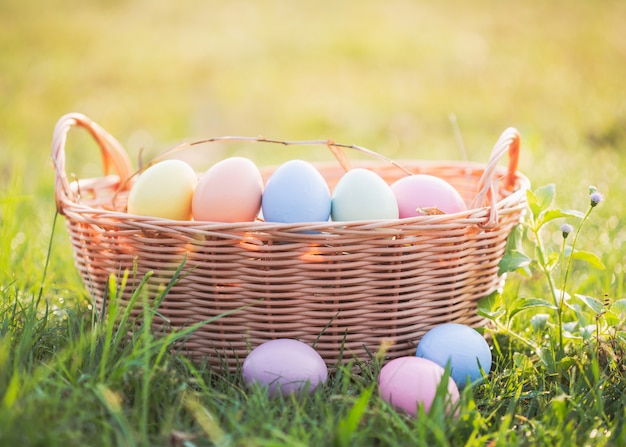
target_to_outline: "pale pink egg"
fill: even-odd
[[[242,157],[232,157],[220,161],[208,169],[200,179],[194,193],[192,203],[192,212],[194,220],[201,221],[230,222],[238,222],[253,221],[260,211],[263,189],[263,179],[256,165],[249,159]]]
[[[406,218],[427,214],[419,211],[421,209],[435,209],[447,214],[455,213],[465,211],[467,207],[459,192],[448,182],[438,177],[425,174],[417,174],[404,177],[394,182],[391,187],[398,203],[400,218]]]
[[[438,387],[444,376],[444,369],[436,363],[421,357],[406,356],[397,358],[386,364],[380,371],[378,382],[379,396],[385,401],[397,409],[405,412],[412,416],[417,414],[419,406],[423,406],[425,412],[428,413],[435,399]],[[459,399],[459,391],[454,381],[449,376],[447,386],[447,404],[446,408],[451,409]]]
[[[296,393],[307,391],[311,393],[321,384],[326,382],[328,373],[326,364],[318,352],[306,343],[293,339],[284,338],[268,341],[254,348],[246,358],[242,366],[242,376],[246,386],[259,386],[268,387],[268,392],[271,397]]]

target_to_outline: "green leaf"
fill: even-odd
[[[575,294],[575,296],[591,309],[595,314],[601,314],[604,309],[604,304],[600,301],[595,298],[585,295],[579,294]]]
[[[569,356],[565,356],[559,360],[559,366],[563,372],[567,370],[576,364],[577,359],[573,357]]]
[[[535,194],[539,200],[539,203],[545,208],[549,206],[553,203],[556,193],[556,189],[555,184],[547,184],[536,189]]]
[[[581,304],[577,303],[567,298],[564,301],[565,305],[572,310],[578,315],[582,314]]]
[[[584,340],[589,340],[594,336],[596,331],[596,326],[593,324],[589,324],[591,325],[586,325],[579,328],[579,332],[581,336]]]
[[[584,217],[584,213],[576,210],[549,209],[548,209],[540,213],[539,220],[539,226],[540,226],[550,221],[560,218],[577,218],[581,219]]]
[[[513,272],[530,264],[532,260],[524,253],[522,248],[523,232],[523,226],[518,223],[513,229],[508,236],[504,255],[499,264],[498,276],[509,272]]]
[[[560,304],[561,299],[563,299],[565,304],[566,304],[567,306],[570,301],[571,297],[569,293],[565,290],[558,288],[554,290],[557,296],[557,300]]]
[[[527,266],[531,263],[532,259],[525,254],[521,252],[517,251],[512,251],[506,253],[500,261],[498,265],[498,276],[509,272],[513,272],[519,269]]]
[[[579,250],[575,250],[572,255],[572,259],[579,260],[587,262],[591,266],[600,270],[605,270],[605,265],[598,256],[590,252]]]
[[[526,192],[527,203],[533,215],[533,216],[538,217],[541,212],[541,208],[538,202],[538,199],[534,192],[529,189]]]
[[[491,320],[495,320],[499,316],[501,316],[504,312],[502,305],[501,298],[501,294],[496,291],[478,300],[477,305],[477,310],[480,315],[487,318]]]
[[[626,299],[620,299],[613,302],[610,306],[610,310],[617,315],[618,315],[622,318],[626,317]]]
[[[541,361],[544,365],[549,375],[556,371],[556,363],[555,354],[552,349],[540,349],[537,353]]]
[[[569,322],[563,323],[563,325],[562,325],[564,333],[569,334],[573,334],[577,331],[579,327],[579,323],[576,321],[571,321]]]
[[[607,326],[617,326],[619,325],[621,321],[619,316],[614,312],[610,310],[604,313],[604,320]]]
[[[534,331],[539,331],[545,329],[549,320],[549,314],[542,313],[540,314],[536,314],[531,317],[530,321]]]
[[[540,307],[545,308],[556,309],[555,305],[546,300],[537,298],[531,298],[529,299],[522,299],[517,301],[515,307],[510,311],[509,318],[512,319],[516,315],[522,311],[534,308],[538,308]]]
[[[547,184],[549,185],[542,186],[538,188],[533,192],[527,189],[527,201],[530,208],[534,216],[537,217],[553,203],[556,192],[556,188],[554,184]]]
[[[542,269],[546,269],[548,271],[552,271],[557,264],[560,258],[560,254],[557,252],[549,250],[549,249],[542,253],[540,246],[536,244],[535,249],[535,254],[537,262]]]
[[[350,446],[354,441],[354,434],[358,429],[360,424],[367,409],[370,398],[373,392],[373,387],[370,387],[366,389],[356,401],[351,409],[345,417],[339,421],[337,433],[336,444],[340,446]]]
[[[507,251],[516,250],[521,251],[522,244],[524,236],[524,228],[521,223],[514,226],[507,238],[506,249]]]
[[[478,309],[477,312],[478,315],[492,321],[495,321],[506,312],[503,308],[499,308],[492,311],[490,311],[483,309]]]
[[[546,268],[550,271],[552,271],[557,265],[559,261],[560,257],[559,253],[553,252],[549,253],[546,265]]]

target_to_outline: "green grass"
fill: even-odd
[[[591,1],[464,2],[453,0],[429,3],[400,0],[385,2],[189,1],[178,4],[162,1],[6,1],[0,4],[0,402],[0,445],[161,445],[165,446],[236,445],[264,446],[381,445],[626,445],[624,310],[614,303],[624,298],[626,191],[622,173],[626,168],[626,89],[625,3],[617,0]],[[563,312],[565,342],[560,346],[551,292],[542,273],[510,273],[503,293],[484,303],[482,310],[498,323],[490,338],[495,366],[483,384],[463,391],[457,420],[440,412],[412,419],[395,412],[378,398],[375,386],[378,366],[340,368],[311,398],[268,400],[262,391],[244,389],[240,375],[212,369],[170,352],[169,347],[183,333],[157,339],[142,325],[131,335],[94,309],[75,269],[62,215],[55,221],[50,143],[55,120],[68,111],[84,112],[116,136],[136,161],[142,148],[147,158],[181,141],[221,135],[265,136],[282,139],[325,139],[364,146],[394,158],[486,160],[492,145],[505,127],[516,126],[522,133],[521,169],[536,186],[556,184],[555,207],[587,210],[589,185],[596,185],[606,198],[585,223],[576,247],[595,254],[607,268],[601,270],[581,261],[573,262],[567,292],[589,298],[573,298]],[[97,149],[85,134],[73,133],[67,148],[68,171],[81,177],[101,175]],[[325,150],[269,150],[239,146],[235,150],[264,165],[299,156],[313,161],[332,158]],[[229,146],[186,154],[198,170],[231,152]],[[546,224],[541,233],[549,250],[558,255],[561,245],[560,224],[571,217]],[[460,150],[451,116],[457,121],[466,151]],[[523,242],[525,250],[533,247],[530,237]],[[144,321],[154,310],[146,305]]]

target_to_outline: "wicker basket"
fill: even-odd
[[[257,345],[271,339],[287,337],[313,344],[329,366],[355,358],[366,361],[385,344],[389,358],[413,354],[421,335],[438,324],[453,322],[476,326],[483,323],[476,310],[477,301],[503,285],[497,270],[508,236],[526,209],[525,191],[531,184],[517,169],[520,136],[515,129],[507,129],[498,140],[486,165],[463,162],[429,163],[403,160],[402,166],[414,173],[428,173],[445,179],[458,189],[468,204],[467,212],[391,220],[284,224],[263,222],[228,223],[177,221],[126,214],[125,199],[135,176],[126,152],[114,138],[84,115],[74,113],[62,116],[54,130],[52,153],[55,170],[55,197],[58,210],[65,217],[77,268],[99,307],[104,303],[109,275],[135,269],[139,278],[152,271],[146,290],[156,295],[185,259],[184,274],[162,302],[155,325],[181,328],[242,307],[196,330],[184,345],[185,352],[215,364],[225,362],[233,368]],[[90,131],[102,153],[104,177],[69,181],[65,171],[65,147],[69,130],[80,126]],[[408,174],[394,164],[375,160],[353,164],[378,172],[388,183]],[[331,188],[345,171],[339,163],[316,164]],[[506,153],[509,159],[508,168],[497,165]],[[126,305],[132,290],[126,290],[120,298]],[[262,172],[267,177],[272,171],[269,167]]]

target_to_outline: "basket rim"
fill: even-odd
[[[270,230],[287,231],[300,231],[304,227],[308,230],[333,230],[339,228],[361,228],[365,230],[380,229],[418,225],[425,227],[431,225],[436,226],[454,221],[459,224],[483,226],[489,221],[491,205],[477,207],[454,213],[431,215],[423,215],[406,218],[388,219],[358,220],[341,222],[331,221],[285,223],[279,222],[267,222],[260,220],[245,222],[230,222],[183,220],[175,220],[158,217],[135,215],[124,211],[120,211],[99,206],[94,206],[74,200],[65,194],[61,194],[60,201],[64,214],[78,214],[91,215],[95,218],[106,218],[124,221],[130,225],[135,224],[154,226],[155,231],[159,226],[176,227],[207,231],[219,229],[232,230],[245,229],[249,231],[266,231]],[[516,189],[494,203],[500,213],[505,212],[509,208],[525,203],[526,190],[530,188],[530,179],[518,171],[515,173]],[[114,185],[119,184],[121,178],[114,175],[73,180],[70,184],[73,190],[81,184],[104,182]],[[428,162],[429,167],[458,167],[477,170],[484,169],[484,164],[471,162],[453,162]],[[324,163],[314,163],[314,166],[332,165],[332,161]],[[425,165],[420,161],[414,160],[410,163]],[[506,173],[506,168],[500,167],[501,174]],[[270,165],[260,169],[271,169]]]

